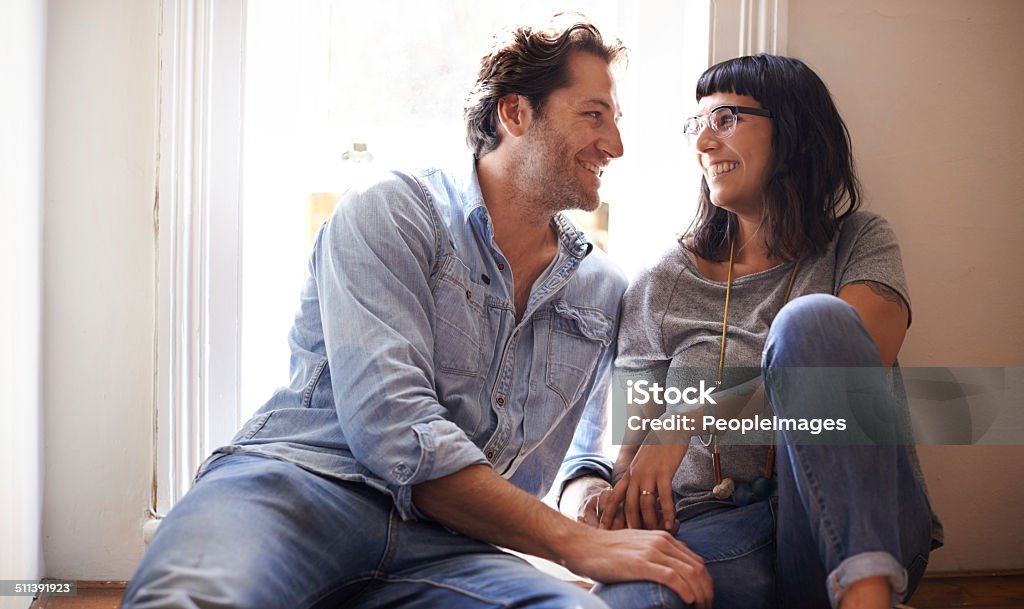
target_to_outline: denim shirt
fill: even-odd
[[[390,172],[348,192],[319,232],[309,264],[309,274],[289,340],[291,348],[290,386],[279,389],[226,446],[216,450],[200,469],[199,475],[220,455],[239,452],[256,453],[291,462],[324,476],[364,483],[391,495],[403,519],[422,517],[411,502],[411,486],[454,473],[473,464],[486,464],[511,482],[539,498],[554,484],[588,473],[609,477],[611,464],[602,454],[606,399],[614,357],[621,298],[627,284],[623,275],[560,213],[554,220],[560,241],[556,257],[534,285],[523,319],[516,322],[512,270],[496,243],[473,163],[462,174],[433,169],[417,173]]]

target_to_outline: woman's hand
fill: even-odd
[[[621,504],[616,504],[613,498],[613,488],[610,486],[587,497],[578,521],[588,525],[605,529],[615,530],[627,528]],[[612,524],[603,527],[601,521],[607,517]]]
[[[610,508],[613,488],[607,481],[595,476],[585,476],[571,481],[565,486],[559,504],[560,511],[565,515],[591,527],[598,527],[601,519]],[[625,521],[619,509],[619,514],[613,521],[612,529],[625,528]]]
[[[600,524],[601,528],[615,528],[616,515],[621,511],[627,527],[665,530],[674,534],[678,527],[675,517],[675,507],[672,494],[672,479],[686,453],[688,444],[676,444],[656,445],[650,444],[640,446],[627,470],[611,492],[607,507],[602,505]]]

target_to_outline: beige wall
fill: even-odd
[[[128,579],[143,552],[142,527],[148,505],[152,449],[155,232],[153,222],[157,133],[157,97],[159,2],[128,0],[50,0],[48,19],[44,234],[43,374],[45,414],[45,483],[43,546],[47,577],[84,579]]]
[[[1024,221],[1024,70],[1024,2],[1014,0],[789,0],[788,53],[809,62],[829,85],[850,128],[868,207],[890,219],[900,239],[913,301],[914,323],[900,357],[904,366],[1024,366],[1024,277],[1018,247]],[[1024,447],[927,447],[920,451],[935,506],[947,525],[947,547],[932,556],[930,570],[1024,568],[1024,484],[1020,484]]]

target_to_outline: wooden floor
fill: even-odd
[[[1024,572],[1005,575],[929,576],[922,581],[910,604],[916,609],[951,609],[974,608],[997,609],[1024,609]],[[79,582],[77,597],[45,597],[37,599],[30,609],[117,609],[124,591],[125,582]]]
[[[35,600],[29,609],[118,609],[126,586],[127,582],[78,582],[77,595],[73,596],[61,596],[41,597]]]
[[[976,574],[955,576],[924,577],[910,604],[917,609],[985,608],[990,609],[1024,609],[1024,573],[993,575]]]

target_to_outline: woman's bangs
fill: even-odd
[[[739,95],[747,95],[761,101],[764,87],[759,86],[763,77],[763,71],[756,63],[756,57],[743,57],[722,62],[711,67],[702,74],[696,86],[696,97],[697,101],[709,95],[717,93],[731,93]]]

